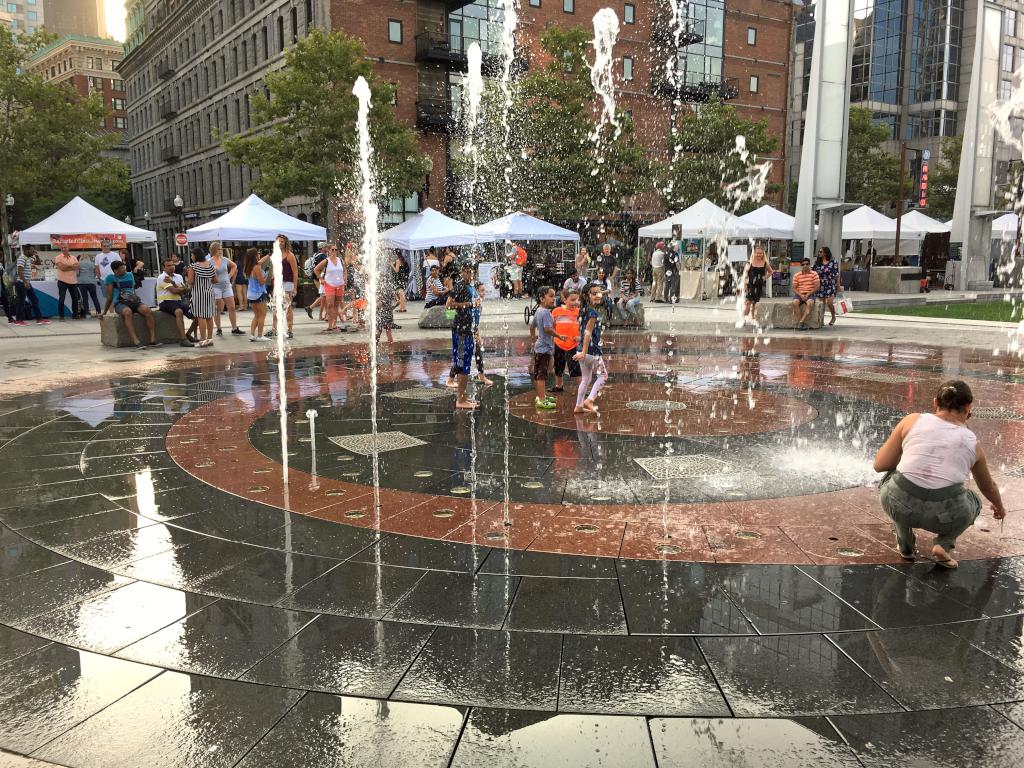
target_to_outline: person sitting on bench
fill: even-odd
[[[118,260],[111,263],[111,273],[104,278],[103,283],[107,298],[101,317],[105,316],[112,306],[117,314],[121,316],[134,346],[141,349],[148,345],[142,343],[135,330],[133,314],[139,314],[144,318],[150,338],[148,346],[159,346],[155,330],[155,319],[151,310],[136,293],[134,276],[127,271],[124,263]]]
[[[798,330],[807,330],[806,322],[810,313],[814,307],[816,293],[820,286],[820,280],[818,274],[811,269],[809,258],[804,258],[801,263],[801,270],[793,278],[792,283],[794,294],[793,304],[794,319]]]
[[[174,317],[176,322],[181,346],[186,347],[194,347],[194,333],[197,327],[198,323],[189,305],[184,299],[188,289],[182,276],[176,273],[175,269],[176,263],[174,259],[165,259],[163,263],[163,271],[157,279],[157,287],[156,291],[159,310]],[[187,333],[184,324],[185,317],[191,321],[191,326]]]

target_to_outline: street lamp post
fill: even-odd
[[[184,227],[183,222],[183,214],[184,200],[180,194],[176,194],[173,200],[173,208],[177,218],[178,228],[177,232],[182,232]],[[187,263],[187,253],[182,253],[182,261]]]
[[[12,255],[8,240],[11,219],[15,202],[13,195],[9,193],[4,196],[3,204],[0,208],[0,240],[2,240],[3,258],[5,265],[10,265],[12,261]]]

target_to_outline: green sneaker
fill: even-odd
[[[549,399],[541,400],[539,398],[535,398],[535,408],[543,410],[553,410],[557,408],[557,406],[555,402]]]

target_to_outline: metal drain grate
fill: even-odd
[[[633,410],[648,412],[657,412],[685,410],[687,407],[685,403],[675,401],[663,400],[639,400],[626,402],[626,407]]]
[[[734,467],[729,463],[704,454],[693,454],[689,455],[642,458],[634,458],[634,461],[654,479],[661,480],[688,478],[722,474],[732,472]]]
[[[378,453],[399,450],[427,444],[421,440],[401,432],[378,432],[376,444]],[[366,456],[373,455],[374,442],[372,433],[359,435],[332,436],[328,439],[336,445],[350,452]]]
[[[410,388],[384,393],[384,396],[395,398],[413,400],[435,400],[449,397],[454,394],[454,390],[443,388],[438,388],[417,386]]]
[[[1012,409],[1001,406],[981,406],[972,408],[971,414],[974,418],[981,419],[999,420],[1020,421],[1024,420],[1024,415]]]
[[[843,378],[851,378],[884,383],[906,383],[912,381],[909,377],[892,374],[873,372],[861,372],[853,370],[848,370],[839,375]]]

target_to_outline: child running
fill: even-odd
[[[482,311],[482,301],[486,292],[484,284],[477,280],[470,288],[470,292],[473,303],[473,322],[474,354],[478,372],[475,380],[484,385],[490,385],[494,382],[485,375],[482,355],[483,349],[479,328]],[[449,388],[454,388],[458,385],[456,381],[457,371],[456,367],[453,363],[446,385]]]
[[[538,292],[538,306],[531,324],[531,337],[534,341],[534,352],[531,367],[531,371],[535,389],[535,407],[542,410],[554,410],[557,406],[554,398],[546,394],[547,379],[552,371],[555,348],[553,343],[554,329],[554,322],[551,310],[555,307],[555,289],[549,286],[542,286]]]
[[[573,413],[599,413],[595,401],[608,377],[607,370],[601,348],[601,322],[598,309],[602,307],[604,299],[604,290],[600,284],[592,283],[586,288],[587,304],[580,314],[581,337],[577,352],[572,359],[581,363],[582,376],[577,395],[577,403]],[[593,383],[588,397],[587,389]]]
[[[563,304],[552,312],[555,334],[554,366],[555,386],[550,390],[553,394],[563,392],[563,376],[567,368],[569,378],[581,376],[580,364],[574,360],[573,356],[577,349],[579,341],[580,292],[575,288],[567,288],[562,291]]]

